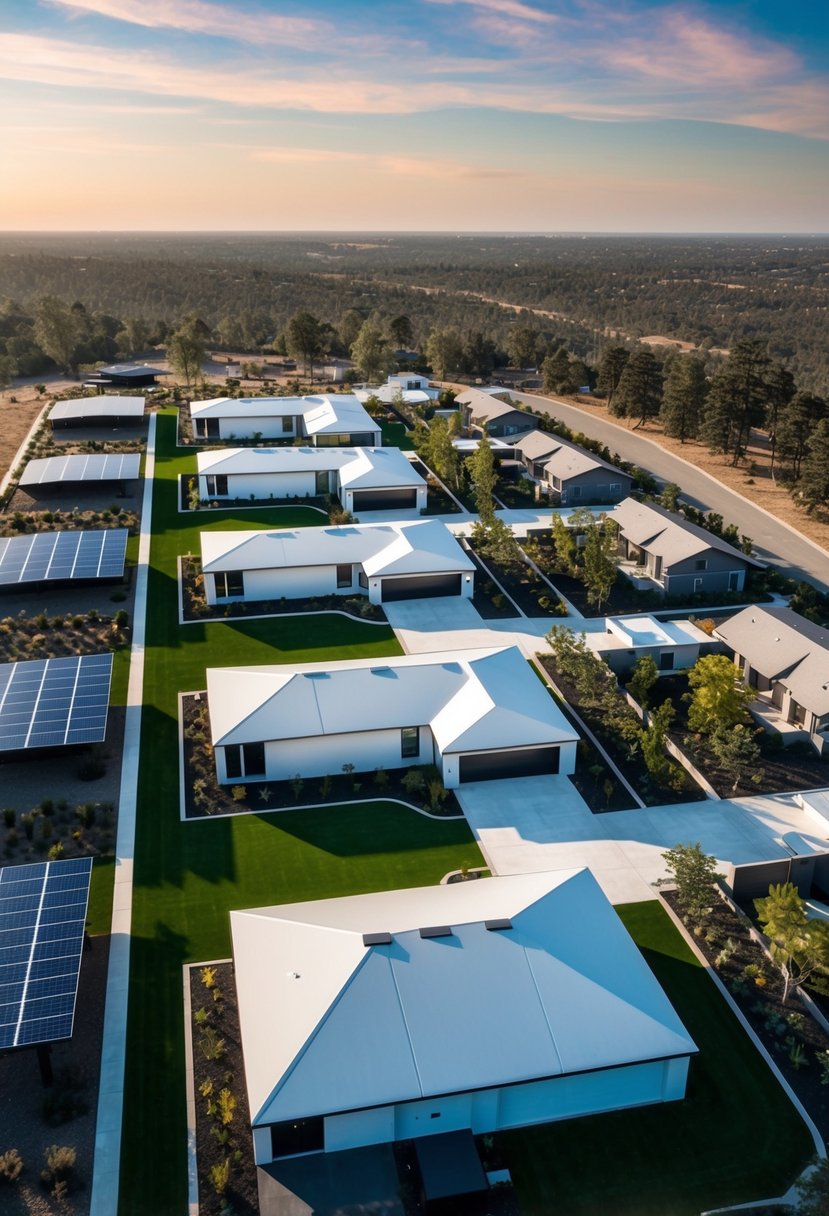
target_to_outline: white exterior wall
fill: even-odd
[[[597,1113],[683,1099],[685,1095],[689,1061],[684,1058],[631,1065],[626,1067],[526,1083],[329,1116],[325,1118],[325,1146],[327,1151],[353,1148],[469,1128],[477,1135]]]
[[[394,769],[433,762],[431,732],[428,727],[420,726],[420,755],[404,759],[401,756],[401,733],[399,729],[359,732],[299,739],[269,741],[265,743],[266,780],[288,780],[297,774],[309,778],[338,774],[346,763],[353,763],[355,773],[370,773],[378,767]],[[215,750],[218,781],[230,784],[226,776],[223,747],[218,746]],[[234,783],[245,778],[233,778]]]
[[[219,419],[219,437],[224,440],[243,439],[251,439],[258,434],[264,439],[292,438],[305,434],[302,425],[297,430],[297,416],[290,416],[291,430],[283,430],[283,417],[253,418],[240,415],[231,417],[223,417]]]
[[[254,1160],[257,1165],[267,1164],[273,1159],[271,1143],[271,1133],[269,1127],[252,1128],[253,1136]]]
[[[336,565],[244,571],[245,598],[249,600],[276,599],[284,597],[289,599],[332,594],[351,595],[358,589],[357,579],[352,565],[352,584],[345,588],[337,588]]]
[[[252,497],[261,499],[311,496],[315,495],[315,476],[313,470],[303,470],[293,473],[267,474],[228,474],[228,493],[226,497],[230,499],[238,498],[243,499]],[[207,474],[199,474],[199,489],[201,498],[205,500],[218,499],[219,495],[209,495],[207,491]],[[216,476],[223,476],[220,469]]]

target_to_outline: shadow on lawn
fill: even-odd
[[[417,852],[425,849],[467,845],[473,840],[466,820],[432,821],[398,804],[376,800],[355,805],[311,808],[304,810],[263,813],[256,816],[262,822],[324,852],[341,857]]]

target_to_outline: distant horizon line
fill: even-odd
[[[560,238],[569,237],[724,237],[759,238],[763,237],[829,239],[829,233],[808,229],[754,230],[655,230],[563,229],[545,230],[533,228],[511,230],[503,229],[389,229],[377,228],[253,229],[231,228],[179,229],[172,228],[108,229],[21,229],[0,229],[0,238],[7,236],[43,237],[50,236],[127,236],[134,237],[171,236],[318,237],[322,236],[345,237],[483,237],[504,239],[518,237]]]

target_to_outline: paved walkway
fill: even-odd
[[[528,658],[549,649],[544,639],[553,624],[565,622],[566,618],[511,618],[496,620],[484,620],[469,600],[438,597],[385,604],[384,608],[388,619],[406,653],[429,653],[437,651],[499,646],[516,644]]]
[[[782,840],[792,832],[805,842],[805,848],[825,849],[829,843],[829,823],[824,830],[797,805],[793,795],[773,795],[598,814],[592,813],[566,776],[553,776],[463,784],[455,793],[491,868],[499,875],[588,866],[614,904],[654,898],[651,884],[666,873],[661,853],[679,843],[700,842],[705,853],[716,856],[722,866],[791,857]]]
[[[149,426],[133,619],[133,637],[130,663],[116,847],[116,862],[110,946],[90,1210],[90,1216],[111,1216],[117,1212],[124,1094],[134,851],[144,667],[148,571],[150,555],[152,502],[157,415],[152,415]]]

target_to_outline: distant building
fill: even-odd
[[[498,438],[506,438],[536,429],[540,426],[541,419],[536,415],[520,409],[502,398],[509,398],[509,389],[497,388],[490,389],[468,389],[456,396],[456,404],[463,412],[465,429]]]
[[[170,371],[144,364],[116,364],[100,368],[85,378],[84,387],[96,387],[102,393],[109,387],[137,388],[153,386],[157,383],[158,377],[172,375]]]

